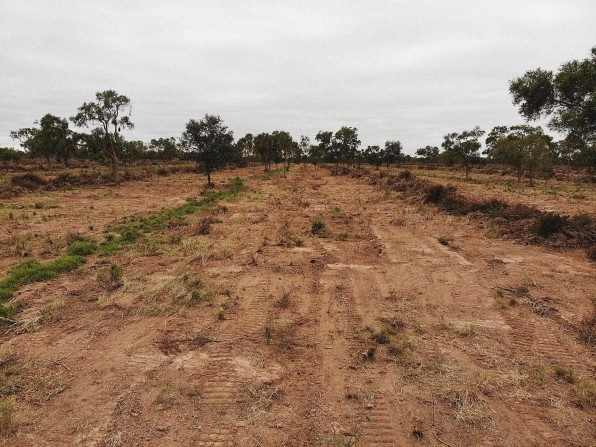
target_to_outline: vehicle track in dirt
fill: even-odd
[[[429,206],[412,206],[393,194],[356,180],[302,168],[284,178],[268,178],[243,170],[249,190],[241,199],[225,203],[210,234],[196,236],[193,219],[187,227],[165,230],[163,240],[178,234],[182,243],[165,246],[156,254],[144,254],[137,247],[116,257],[125,271],[123,287],[106,291],[97,285],[102,264],[91,260],[87,269],[19,291],[26,305],[22,315],[33,316],[55,300],[63,300],[62,315],[32,331],[1,338],[17,353],[14,370],[23,377],[65,377],[46,389],[25,387],[22,395],[14,394],[20,417],[37,423],[23,422],[8,445],[94,445],[310,446],[475,445],[589,445],[596,440],[594,407],[580,405],[575,389],[593,377],[596,365],[595,349],[584,344],[574,329],[589,316],[596,283],[594,268],[579,252],[552,253],[541,247],[525,246],[494,238],[471,221],[442,214]],[[211,296],[188,307],[175,303],[186,277],[201,277],[201,296]],[[315,218],[326,223],[324,232],[312,231]],[[567,383],[559,372],[572,371],[575,383]],[[122,201],[134,185],[124,185],[120,191]],[[62,417],[65,424],[52,423]]]

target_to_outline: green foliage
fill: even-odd
[[[97,251],[97,244],[93,241],[76,241],[69,247],[68,254],[72,256],[89,256]]]
[[[562,64],[556,74],[551,71],[539,69],[528,71],[522,76],[511,81],[509,90],[513,98],[513,103],[519,106],[519,113],[528,120],[536,120],[543,117],[551,116],[549,127],[554,130],[578,137],[588,145],[596,143],[596,47],[592,47],[590,57],[583,60],[573,60]]]
[[[171,137],[172,138],[165,138],[151,139],[149,146],[149,150],[154,151],[159,159],[168,160],[172,160],[178,158],[180,155],[180,151],[176,142],[175,138]]]
[[[89,137],[82,139],[89,145],[93,144],[93,148],[102,152],[109,156],[112,164],[112,176],[115,183],[119,183],[118,164],[119,164],[118,153],[121,149],[122,145],[122,138],[119,133],[123,129],[130,129],[134,128],[134,124],[130,121],[131,106],[131,102],[129,98],[112,90],[105,91],[96,93],[96,102],[85,103],[78,109],[78,113],[69,119],[78,127],[87,127],[91,125],[97,126]]]
[[[120,235],[116,237],[112,234],[108,235],[105,240],[100,246],[99,252],[101,256],[106,256],[116,254],[120,248],[133,243],[143,237],[143,233],[148,233],[160,231],[167,227],[173,227],[180,226],[185,224],[185,217],[196,212],[213,208],[219,200],[229,200],[237,198],[244,192],[246,188],[241,178],[237,177],[230,180],[229,187],[221,191],[204,191],[201,195],[201,201],[194,198],[188,198],[186,203],[182,205],[166,211],[145,217],[135,216],[125,219],[120,223],[115,226],[111,229]]]
[[[321,218],[317,218],[312,221],[311,226],[311,232],[314,234],[321,234],[324,230],[326,228],[326,224],[324,220]]]
[[[399,163],[403,159],[402,150],[402,145],[400,141],[385,141],[385,148],[382,154],[383,156],[383,161],[388,168],[392,164]]]
[[[233,163],[239,159],[239,153],[233,143],[233,133],[223,124],[223,120],[218,116],[206,114],[203,119],[199,121],[192,119],[186,124],[186,131],[182,133],[181,142],[184,149],[192,154],[194,160],[198,163],[203,165],[207,174],[208,181],[208,185],[212,187],[211,174],[214,170],[222,168],[229,164]]]
[[[11,270],[6,278],[0,281],[0,303],[6,301],[11,298],[13,293],[22,285],[48,280],[54,278],[63,272],[72,270],[80,266],[86,259],[82,256],[78,256],[68,255],[43,264],[34,259],[30,259],[19,264]]]
[[[540,127],[533,127],[524,125],[510,127],[500,126],[493,128],[486,140],[487,148],[485,152],[495,161],[513,166],[517,169],[518,175],[518,181],[520,181],[524,170],[528,173],[531,185],[533,185],[533,178],[536,170],[549,168],[554,160],[555,156],[555,146],[552,141],[552,137],[545,135]]]
[[[73,133],[68,127],[68,120],[49,114],[45,114],[40,120],[35,122],[40,127],[25,128],[10,132],[11,138],[20,141],[23,147],[29,151],[34,156],[38,156],[45,157],[50,164],[50,158],[53,157],[67,161],[75,149],[75,144],[73,138]]]
[[[461,164],[465,167],[466,179],[469,178],[470,165],[473,160],[478,157],[478,151],[482,144],[477,140],[485,133],[477,125],[474,129],[465,131],[461,133],[452,133],[444,136],[444,140],[441,146],[444,148],[446,156]]]
[[[12,161],[16,161],[20,160],[25,156],[24,152],[7,147],[1,147],[0,150],[0,161],[3,162]]]
[[[334,134],[331,141],[331,145],[327,154],[329,161],[334,162],[336,166],[340,163],[347,163],[357,158],[359,145],[360,146],[361,142],[358,138],[358,129],[344,126]]]
[[[437,162],[439,154],[439,149],[435,146],[430,146],[428,145],[423,148],[416,149],[416,156],[423,158],[426,163],[433,163]]]

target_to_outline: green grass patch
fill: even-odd
[[[72,270],[80,266],[86,259],[82,256],[73,256],[70,255],[61,257],[47,263],[41,263],[34,259],[27,260],[19,264],[11,270],[6,278],[0,281],[0,304],[10,299],[15,291],[21,286],[27,284],[43,281],[55,278],[61,273]],[[0,305],[0,314],[4,316],[8,317],[14,314],[14,309]]]
[[[236,177],[230,181],[229,187],[221,191],[203,191],[199,200],[192,198],[187,198],[186,204],[145,217],[135,216],[126,219],[112,227],[112,231],[120,236],[109,234],[99,248],[99,255],[106,256],[116,254],[121,247],[134,243],[146,234],[161,231],[166,228],[170,228],[185,225],[185,217],[194,213],[214,208],[217,202],[221,200],[232,200],[238,198],[246,189],[242,179]]]
[[[98,247],[96,243],[92,241],[77,241],[70,245],[68,252],[68,255],[73,256],[88,256],[96,252]]]

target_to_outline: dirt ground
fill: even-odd
[[[247,189],[240,197],[186,217],[186,225],[168,227],[107,258],[92,255],[82,268],[49,281],[20,287],[14,299],[24,302],[18,331],[0,325],[0,445],[12,446],[486,446],[596,446],[596,349],[582,339],[581,325],[593,316],[596,293],[596,269],[582,251],[555,252],[498,238],[490,224],[442,214],[431,206],[403,202],[396,193],[310,167],[294,167],[288,176],[264,176],[261,167],[215,174],[220,189],[230,177],[241,176]],[[108,226],[130,215],[148,215],[183,204],[188,196],[198,197],[202,177],[188,174],[110,187],[85,188],[33,194],[6,202],[0,210],[0,272],[2,276],[25,255],[46,260],[63,253],[68,235],[85,234],[101,241]],[[110,263],[122,266],[123,277],[116,285],[105,280]]]

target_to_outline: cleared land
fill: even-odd
[[[596,352],[590,329],[595,326],[596,269],[581,250],[557,251],[504,239],[490,221],[447,215],[431,204],[414,203],[393,190],[374,186],[362,179],[330,175],[327,170],[295,166],[288,176],[264,176],[260,167],[217,174],[218,192],[232,187],[233,193],[199,196],[201,176],[182,174],[110,187],[82,187],[66,191],[36,192],[6,201],[0,210],[2,229],[0,271],[5,278],[13,266],[27,258],[51,261],[87,236],[101,245],[80,268],[47,281],[20,286],[10,302],[22,302],[16,324],[0,325],[0,432],[5,446],[77,445],[82,446],[348,446],[407,445],[584,446],[596,444]],[[562,202],[560,210],[594,213],[592,189]],[[542,210],[553,205],[552,194],[533,194],[531,203]],[[522,193],[495,186],[497,197],[516,202]],[[478,183],[457,183],[464,193],[475,194]],[[245,187],[228,180],[240,176]]]

